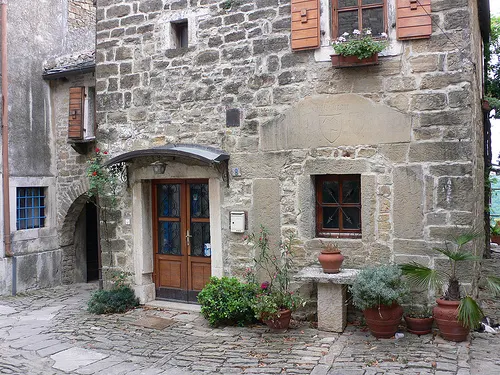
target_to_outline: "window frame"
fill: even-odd
[[[47,207],[46,202],[47,194],[46,187],[40,186],[16,186],[16,198],[15,196],[16,203],[15,207],[16,211],[16,231],[38,229],[46,227],[47,214]],[[21,199],[27,200],[31,199],[33,205],[29,206],[20,207],[20,203]],[[20,214],[22,212],[26,213],[31,212],[30,216],[21,217]],[[38,197],[38,205],[34,205],[33,200]],[[21,189],[25,189],[24,195],[20,195]],[[38,216],[34,215],[35,210],[38,210]],[[35,219],[38,222],[35,226]],[[25,225],[21,225],[21,223],[26,223]],[[34,190],[38,188],[38,192]],[[30,194],[27,194],[29,190]]]
[[[361,238],[362,232],[362,210],[361,179],[361,175],[357,174],[332,174],[330,175],[319,175],[315,176],[315,191],[316,207],[315,211],[316,223],[316,236],[326,238]],[[342,203],[342,187],[343,181],[348,181],[356,180],[359,185],[359,203]],[[322,192],[323,194],[322,184],[327,181],[335,181],[339,182],[339,203],[323,203]],[[333,229],[323,228],[323,207],[339,207],[338,216],[339,214],[339,228]],[[343,222],[342,207],[351,208],[358,208],[360,213],[359,220],[359,229],[347,228],[343,228]]]
[[[383,11],[383,32],[387,33],[388,27],[388,11],[387,0],[381,0],[382,6],[379,4],[375,4],[363,5],[362,2],[364,0],[357,0],[358,4],[354,6],[342,8],[340,12],[344,12],[356,10],[358,11],[358,28],[360,31],[363,30],[362,24],[363,26],[362,13],[363,9],[374,9],[382,7]],[[338,30],[338,15],[339,11],[338,0],[331,0],[332,8],[331,6],[332,26],[332,40],[336,40],[340,36]]]

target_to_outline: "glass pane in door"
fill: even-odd
[[[208,184],[190,184],[190,190],[191,212],[191,218],[209,218],[209,205]]]
[[[158,250],[159,254],[177,255],[181,255],[180,228],[180,222],[170,222],[160,221],[158,224]]]
[[[193,222],[191,225],[191,236],[192,234],[191,243],[191,255],[196,256],[201,256],[210,257],[211,253],[210,236],[210,223],[200,222]]]
[[[165,185],[158,185],[158,216],[163,217],[169,217],[176,218],[180,217],[180,191],[181,187],[180,184],[169,184]]]

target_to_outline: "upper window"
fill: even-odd
[[[386,31],[386,0],[332,0],[333,8],[333,37],[336,38],[346,32],[350,34],[356,29],[361,30],[370,29],[373,36],[377,37]]]
[[[316,235],[319,237],[350,237],[359,238],[361,235],[361,192],[360,175],[324,175],[322,176],[316,176]]]
[[[76,140],[94,139],[95,135],[95,87],[80,86],[80,87],[70,87],[68,130],[68,138]]]
[[[174,48],[187,48],[188,46],[188,21],[186,20],[179,20],[181,21],[176,21],[171,23],[172,27],[173,35]]]
[[[45,188],[41,187],[18,187],[16,193],[16,224],[17,230],[27,229],[40,228],[45,226]]]

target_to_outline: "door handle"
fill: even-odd
[[[187,230],[186,239],[186,243],[187,247],[190,247],[190,239],[192,236],[191,237],[190,232],[191,231]]]

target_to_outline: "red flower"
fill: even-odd
[[[97,172],[95,171],[91,173],[93,174],[91,175],[96,176],[97,174]]]
[[[107,155],[109,153],[106,151],[104,151],[103,154]]]
[[[266,281],[261,284],[261,289],[263,290],[267,290],[269,288],[270,284],[268,281]]]
[[[97,147],[95,150],[96,153],[99,153],[100,151],[99,147],[98,149]]]

